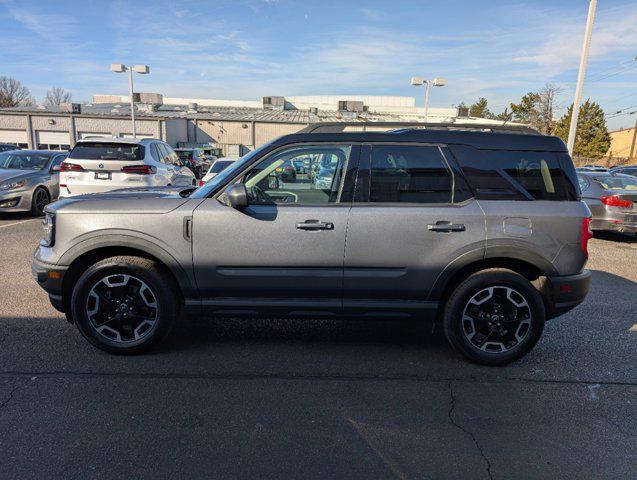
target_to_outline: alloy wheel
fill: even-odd
[[[113,274],[102,278],[94,284],[88,295],[86,303],[86,313],[90,323],[97,333],[114,342],[123,343],[137,341],[151,334],[157,324],[158,308],[156,294],[149,285],[137,277],[127,274]]]
[[[38,212],[42,212],[46,206],[49,202],[49,198],[47,192],[42,189],[38,189],[35,194],[35,196],[34,201]]]
[[[489,353],[499,353],[508,351],[520,344],[530,332],[532,317],[530,306],[525,297],[518,291],[508,286],[496,285],[480,290],[468,300],[463,311],[462,324],[462,329],[465,336],[474,347]]]

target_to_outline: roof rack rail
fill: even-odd
[[[541,135],[539,131],[531,127],[520,125],[492,124],[464,123],[434,123],[412,122],[320,122],[311,124],[297,133],[339,133],[344,131],[348,127],[362,127],[362,131],[371,131],[376,127],[386,128],[391,126],[396,128],[387,131],[393,133],[400,133],[404,131],[419,130],[476,131],[489,132],[512,133],[534,135]],[[372,129],[367,130],[368,127],[372,127]]]

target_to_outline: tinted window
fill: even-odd
[[[441,203],[452,203],[453,176],[450,169],[446,164],[438,147],[430,146],[419,146],[384,145],[373,147],[371,159],[370,202]]]
[[[150,148],[151,150],[151,155],[154,160],[158,162],[161,162],[162,160],[162,156],[159,151],[157,145],[158,144],[151,144]]]
[[[209,172],[214,173],[218,173],[225,169],[225,168],[233,163],[233,161],[229,160],[217,160],[211,167],[209,171]]]
[[[567,184],[563,174],[558,155],[551,152],[509,151],[478,150],[470,147],[453,146],[453,150],[469,183],[475,191],[477,198],[487,199],[540,200],[563,200],[576,199],[578,195],[577,186]]]
[[[637,178],[631,176],[617,175],[608,175],[610,176],[596,177],[593,179],[605,189],[608,190],[637,190]]]
[[[580,189],[582,192],[586,190],[588,188],[589,184],[588,180],[582,176],[578,176],[578,181]]]
[[[127,161],[134,160],[142,160],[144,157],[144,147],[137,144],[130,144],[115,142],[82,142],[76,144],[70,153],[69,158],[76,159],[101,160],[123,160]]]

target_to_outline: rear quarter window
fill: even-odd
[[[546,200],[553,201],[576,200],[579,194],[577,186],[572,185],[565,177],[560,160],[559,153],[547,152],[496,150],[479,150],[469,147],[453,147],[453,151],[467,180],[479,199],[503,200]]]

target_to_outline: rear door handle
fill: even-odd
[[[454,224],[448,221],[438,221],[434,224],[428,224],[427,227],[429,231],[440,232],[461,232],[466,230],[465,224]]]
[[[330,222],[322,222],[318,220],[310,219],[312,220],[307,220],[303,222],[296,223],[296,227],[297,229],[314,231],[313,230],[334,230],[334,224]]]

